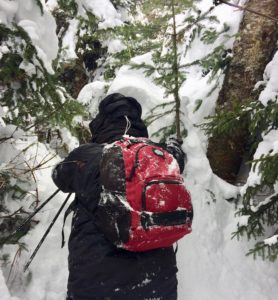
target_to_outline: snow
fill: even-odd
[[[77,138],[72,135],[66,128],[59,128],[59,136],[55,137],[56,136],[53,136],[49,145],[51,148],[56,150],[59,155],[63,157],[67,155],[69,152],[73,150],[79,146],[79,142]]]
[[[8,47],[4,45],[5,46],[0,46],[0,60],[2,58],[3,54],[5,54],[9,52],[9,51]]]
[[[67,279],[67,259],[68,251],[66,247],[62,249],[60,248],[61,242],[62,217],[60,216],[37,255],[34,259],[28,271],[23,274],[23,266],[27,261],[53,218],[65,197],[61,191],[55,198],[50,201],[34,219],[40,221],[31,232],[22,238],[20,242],[27,243],[29,251],[22,251],[20,256],[15,265],[12,269],[8,285],[11,290],[14,297],[10,297],[8,290],[2,276],[2,271],[0,271],[0,282],[1,300],[22,300],[45,299],[46,294],[48,300],[65,299]],[[38,183],[38,195],[41,202],[45,200],[57,189],[51,179],[51,171],[54,164],[58,162],[58,158],[54,158],[45,165],[34,173]],[[26,157],[30,157],[29,162],[32,162],[34,166],[45,160],[53,154],[44,145],[36,143],[27,150]],[[15,146],[19,149],[23,149],[28,145],[30,141],[18,141],[18,144],[10,148],[8,152],[1,148],[6,154],[6,162],[9,155],[12,157],[18,154],[15,150]],[[5,245],[1,250],[1,254],[6,253],[10,254],[10,259],[13,259],[18,249],[17,245]],[[26,202],[24,209],[31,212],[30,206],[35,198],[29,196],[30,200]],[[13,200],[9,208],[16,210],[23,203],[17,203]],[[66,237],[69,235],[69,221],[68,219],[65,227]],[[8,274],[10,270],[3,267],[3,275],[7,278]],[[24,287],[30,276],[33,278],[28,285],[28,289]]]
[[[3,23],[7,23],[12,22],[13,18],[13,16],[16,12],[18,9],[18,5],[20,5],[16,2],[15,1],[13,2],[6,0],[1,0],[0,3],[0,22]]]
[[[96,17],[98,17],[100,21],[98,25],[99,29],[104,29],[111,28],[113,27],[122,25],[123,23],[121,20],[121,15],[117,12],[115,8],[109,0],[101,0],[103,1],[95,0],[80,0],[76,1],[78,4],[79,14],[84,16],[85,14],[85,9],[92,12]]]
[[[95,116],[97,112],[99,103],[103,98],[105,94],[105,91],[107,87],[107,83],[106,83],[102,81],[95,81],[93,82],[88,84],[83,87],[78,96],[77,100],[81,103],[85,105],[88,105],[89,109],[89,113],[90,112],[92,116]]]
[[[78,22],[76,19],[73,19],[69,21],[69,26],[67,31],[62,41],[62,46],[64,50],[63,52],[64,54],[63,58],[66,60],[67,59],[76,59],[77,57],[75,50],[77,40]]]
[[[108,49],[108,53],[113,54],[120,52],[126,49],[126,47],[121,40],[117,39],[113,39],[113,40],[104,41],[102,44],[104,48],[106,45]]]
[[[63,60],[77,59],[77,55],[75,51],[76,45],[78,38],[77,34],[80,23],[80,19],[79,21],[78,18],[82,18],[87,19],[87,11],[91,13],[96,16],[99,20],[98,25],[98,30],[104,30],[118,26],[123,25],[123,21],[125,21],[126,17],[117,12],[117,11],[109,0],[76,0],[78,7],[77,18],[69,20],[69,26],[62,41],[63,51]],[[125,46],[117,39],[113,39],[109,40],[103,40],[103,46],[108,46],[108,53],[115,53],[123,50]],[[56,6],[55,2],[49,6],[50,9]]]
[[[267,154],[271,151],[272,151],[271,155],[278,153],[277,140],[278,142],[278,130],[272,130],[266,134],[262,137],[262,140],[259,144],[254,155],[254,160],[260,159],[262,156]],[[242,194],[244,194],[246,190],[249,186],[254,186],[260,183],[261,179],[261,175],[259,174],[258,165],[255,169],[251,168],[247,182],[243,187],[241,193]]]
[[[248,221],[250,217],[250,215],[244,215],[240,216],[238,220],[239,220],[238,224],[240,225],[238,226],[246,226],[248,225]]]
[[[0,21],[6,25],[11,26],[13,22],[22,27],[28,34],[31,39],[33,44],[38,52],[39,56],[42,60],[49,73],[53,73],[52,62],[56,57],[58,53],[58,39],[56,33],[56,23],[54,18],[49,11],[45,10],[42,16],[40,9],[36,3],[32,0],[26,0],[22,1],[18,0],[14,1],[0,0]]]
[[[57,0],[48,0],[46,3],[46,5],[50,11],[53,11],[56,7],[57,9],[58,5]]]
[[[143,117],[146,117],[149,111],[158,104],[162,102],[164,91],[151,80],[145,76],[143,70],[131,70],[129,66],[124,66],[119,69],[117,76],[110,86],[107,94],[113,93],[117,92],[130,97],[135,97],[142,106],[142,113]],[[142,62],[151,63],[151,54],[150,53],[143,55],[132,59],[132,62],[139,64]],[[155,124],[151,124],[148,128],[151,133],[155,132],[157,128]],[[170,116],[170,119],[166,116],[164,119],[165,125],[173,120]]]
[[[275,235],[270,238],[264,240],[264,243],[270,246],[275,244],[278,243],[278,235]]]
[[[22,62],[19,66],[19,68],[25,71],[27,75],[28,74],[30,76],[34,75],[35,73],[36,75],[36,68],[34,64],[24,61],[22,61]]]
[[[0,125],[0,139],[5,138],[9,138],[11,137],[16,139],[20,138],[23,134],[23,131],[16,126],[14,125],[9,125],[2,127]]]
[[[237,222],[244,226],[248,221],[248,216],[234,218],[235,206],[224,199],[236,198],[239,192],[243,193],[246,188],[259,182],[260,178],[256,170],[251,172],[245,187],[241,188],[230,185],[213,174],[206,156],[207,138],[195,125],[201,123],[207,115],[213,113],[216,101],[223,79],[223,73],[218,73],[218,81],[208,81],[210,75],[202,76],[200,67],[194,66],[188,70],[187,79],[180,91],[182,102],[183,122],[188,131],[188,135],[183,142],[183,148],[187,155],[188,161],[185,168],[185,183],[191,193],[194,209],[193,232],[179,242],[177,258],[179,271],[178,300],[205,300],[276,300],[278,292],[277,262],[271,263],[267,261],[255,260],[244,255],[254,242],[231,239],[231,234],[237,229]],[[28,246],[29,252],[23,251],[12,272],[10,280],[7,284],[9,269],[1,265],[0,276],[0,300],[56,300],[65,298],[68,272],[67,267],[67,246],[60,250],[62,221],[60,217],[32,263],[28,272],[24,275],[21,270],[66,196],[60,192],[38,215],[39,224],[22,239]],[[9,24],[14,20],[25,28],[44,59],[50,63],[57,54],[57,41],[54,35],[55,23],[48,11],[42,16],[31,0],[19,1],[0,0],[0,19],[2,23]],[[164,101],[172,101],[170,97],[165,99],[163,89],[155,84],[152,78],[147,78],[141,70],[132,70],[127,66],[122,66],[107,93],[119,92],[127,96],[135,97],[142,105],[144,119],[152,108]],[[9,168],[12,160],[17,157],[16,163],[22,163],[24,158],[37,156],[34,162],[34,166],[47,156],[53,154],[49,148],[30,139],[18,135],[8,142],[0,144],[0,169]],[[109,1],[91,1],[79,0],[79,13],[84,15],[84,9],[82,5],[91,10],[101,19],[100,29],[121,24],[121,17],[115,10]],[[87,105],[92,115],[96,113],[99,101],[106,93],[106,84],[101,81],[94,81],[83,88],[78,97],[79,101]],[[265,88],[260,97],[260,101],[265,105],[269,99],[275,100],[277,93],[277,53],[266,69],[264,80]],[[58,158],[54,158],[46,165],[50,168],[34,171],[38,184],[39,200],[43,201],[57,189],[51,181],[51,170],[54,164],[58,162]],[[231,28],[229,34],[233,35],[238,29],[241,13],[224,5],[218,5],[214,12],[221,22],[214,25],[221,29],[225,21]],[[183,58],[183,64],[207,55],[212,48],[220,44],[226,37],[221,36],[213,45],[205,45],[198,41],[192,45]],[[278,130],[273,130],[265,134],[255,154],[256,159],[274,149],[273,154],[278,152]],[[68,57],[74,58],[76,54],[74,44],[78,24],[72,21],[63,45],[68,47]],[[152,124],[149,128],[151,134],[172,121],[174,117],[170,115],[161,120]],[[9,253],[12,260],[18,249],[16,245],[6,245],[0,250],[1,254]],[[0,137],[8,137],[15,127],[7,127],[1,119]],[[133,61],[151,63],[151,55],[147,54],[133,59]],[[35,193],[33,188],[25,207],[30,212]],[[204,0],[197,4],[204,12],[213,2]],[[65,131],[63,136],[66,141],[72,141],[71,150],[77,144]],[[276,243],[278,238],[276,234],[264,242],[269,245]],[[28,150],[25,157],[19,156],[20,150],[34,143]],[[10,208],[17,209],[22,204],[18,201],[10,201]],[[110,42],[110,51],[119,50],[119,45]],[[198,111],[194,112],[199,99],[203,101]],[[67,237],[70,229],[68,218],[65,228]],[[46,3],[51,8],[55,7],[56,0]],[[234,39],[227,39],[226,46],[231,47]],[[212,94],[208,93],[216,83],[218,85]],[[5,109],[0,106],[0,117],[4,115]],[[22,68],[32,70],[32,66],[22,65]]]
[[[259,99],[264,106],[266,106],[268,102],[269,101],[278,102],[278,84],[277,80],[278,76],[278,51],[277,51],[272,60],[267,66],[264,73],[264,81],[257,84],[257,87],[263,84],[266,85],[264,89],[261,93],[259,97]]]
[[[5,283],[5,280],[2,273],[1,268],[0,270],[0,290],[1,300],[19,300],[19,298],[15,297],[11,297],[10,293]]]
[[[201,70],[197,67],[192,67],[189,71],[188,78],[182,87],[180,92],[182,99],[182,110],[186,117],[182,120],[188,130],[188,136],[184,140],[183,147],[188,159],[185,170],[185,182],[192,196],[194,211],[193,230],[191,234],[187,236],[179,242],[178,259],[179,299],[206,300],[240,299],[245,300],[275,300],[278,292],[277,265],[266,261],[255,261],[250,257],[245,256],[252,243],[245,240],[238,241],[231,238],[232,233],[236,231],[237,223],[247,223],[247,218],[235,218],[235,206],[224,199],[236,198],[241,188],[230,185],[213,174],[206,156],[207,139],[201,131],[193,125],[201,123],[205,117],[214,111],[215,104],[223,79],[223,74],[219,74],[219,86],[213,93],[208,96],[209,91],[218,82],[208,82],[208,76],[201,77]],[[146,116],[148,111],[163,100],[164,91],[157,86],[139,70],[131,70],[124,65],[119,71],[108,92],[119,92],[137,98],[143,107],[143,115]],[[219,6],[216,11],[221,22],[226,21],[231,27],[229,34],[233,35],[238,30],[241,14],[224,6]],[[195,43],[189,50],[184,62],[191,61],[204,56],[211,50],[199,43]],[[166,123],[168,118],[164,118],[163,123],[159,121],[149,128],[151,134]],[[150,63],[148,55],[136,58],[138,63],[143,62]],[[201,107],[198,111],[194,113],[197,98],[203,100]],[[227,46],[232,47],[233,39],[229,39]],[[205,3],[201,2],[200,6]],[[219,39],[216,43],[220,43]]]
[[[0,128],[3,126],[5,126],[5,124],[2,118],[3,117],[5,116],[5,112],[2,106],[0,104]]]

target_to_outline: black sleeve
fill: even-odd
[[[81,195],[85,197],[94,193],[98,183],[99,171],[99,166],[102,154],[103,146],[95,143],[90,143],[79,147],[72,151],[65,160],[56,165],[53,171],[52,175],[52,179],[59,189],[66,193],[76,193]]]
[[[163,148],[174,156],[178,163],[180,168],[180,172],[182,173],[185,167],[186,155],[183,151],[181,147],[181,143],[177,140],[173,138],[171,138],[164,144]]]

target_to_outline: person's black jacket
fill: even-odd
[[[68,244],[69,250],[69,271],[67,300],[141,300],[148,299],[173,300],[177,299],[176,259],[173,247],[148,251],[139,253],[131,252],[120,249],[109,242],[94,223],[93,215],[99,199],[101,188],[99,184],[99,169],[103,145],[97,141],[81,146],[70,153],[68,157],[61,163],[57,165],[53,172],[53,179],[56,185],[63,191],[67,193],[75,193],[74,210],[71,232]],[[183,170],[184,155],[177,143],[171,143],[165,146],[176,158]],[[115,131],[113,135],[108,131],[109,137],[105,139],[105,134],[100,137],[108,142],[117,139],[115,126],[110,127]],[[133,126],[133,136],[147,136]],[[101,131],[92,129],[93,133]],[[118,133],[123,132],[121,127]]]

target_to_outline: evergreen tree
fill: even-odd
[[[0,95],[1,111],[5,106],[5,113],[1,121],[11,134],[2,136],[0,131],[0,152],[7,142],[12,144],[15,150],[20,142],[19,128],[23,129],[26,135],[31,134],[36,134],[41,142],[52,143],[52,139],[55,134],[62,140],[61,128],[65,127],[73,133],[82,138],[81,142],[88,141],[90,136],[85,129],[74,121],[74,116],[82,116],[85,121],[87,117],[83,106],[75,100],[83,86],[94,78],[96,69],[100,66],[98,60],[103,57],[102,63],[106,58],[106,46],[102,44],[111,28],[101,30],[97,27],[100,21],[91,10],[85,9],[83,14],[79,14],[79,2],[74,0],[69,1],[59,0],[56,7],[52,13],[56,20],[57,28],[56,33],[59,39],[59,54],[51,66],[47,66],[45,61],[41,57],[29,34],[20,26],[15,23],[9,24],[0,24],[1,49],[0,64],[0,77],[1,91]],[[22,208],[15,212],[10,210],[7,201],[22,201],[22,207],[27,203],[36,208],[39,202],[34,171],[42,167],[52,157],[48,157],[34,167],[26,157],[29,148],[34,147],[33,142],[24,149],[17,152],[6,165],[0,169],[0,185],[1,189],[0,204],[0,210],[4,217],[0,225],[1,231],[0,243],[20,243],[18,239],[30,229],[30,224],[16,236],[9,240],[5,239],[29,214]],[[72,32],[74,36],[76,57],[68,59],[66,53],[68,49],[63,49],[63,39],[70,29],[70,25],[76,21],[76,31]],[[120,9],[133,6],[130,1],[115,1],[114,5]],[[40,1],[35,1],[42,15],[45,13]],[[35,191],[35,197],[28,195],[28,191]],[[37,159],[32,157],[32,161]]]
[[[278,237],[277,233],[278,211],[277,183],[278,175],[278,158],[275,148],[275,136],[277,131],[278,119],[277,93],[274,88],[272,93],[266,93],[268,97],[261,102],[263,85],[258,88],[254,89],[254,85],[263,77],[263,71],[267,63],[272,59],[273,53],[276,49],[277,35],[277,24],[273,22],[273,18],[268,16],[277,16],[277,1],[260,2],[256,1],[249,1],[246,8],[253,13],[258,13],[261,17],[254,18],[254,14],[246,13],[242,22],[238,40],[234,48],[234,57],[230,65],[218,102],[217,112],[215,116],[208,119],[207,123],[202,125],[208,135],[212,137],[213,143],[209,143],[209,156],[213,156],[212,167],[218,166],[217,175],[234,182],[242,159],[242,152],[249,159],[247,163],[251,168],[247,182],[242,189],[242,201],[238,205],[237,215],[240,217],[237,230],[234,234],[234,238],[244,236],[254,241],[254,246],[247,254],[255,257],[260,256],[264,259],[276,260],[278,253]],[[271,84],[275,87],[274,80],[266,69],[263,84],[266,84],[271,80]],[[270,37],[266,40],[258,38],[263,34]],[[244,76],[246,84],[239,80],[240,76]],[[277,53],[273,59],[272,65],[277,61]],[[226,1],[215,1],[216,6]],[[222,164],[224,155],[226,164]],[[252,31],[247,30],[252,27]],[[254,39],[259,41],[254,43]]]
[[[244,222],[239,222],[237,231],[233,235],[237,237],[245,236],[249,239],[258,240],[255,244],[253,248],[249,250],[248,255],[252,254],[255,257],[259,255],[264,259],[276,261],[278,253],[278,234],[277,230],[278,216],[278,192],[277,188],[278,176],[278,156],[274,148],[274,142],[271,148],[263,152],[259,157],[248,162],[251,166],[251,175],[256,174],[257,180],[253,183],[248,183],[244,186],[242,203],[238,204],[239,207],[237,213]],[[215,116],[208,118],[208,122],[202,125],[202,126],[209,136],[215,136],[223,139],[244,127],[248,128],[249,141],[251,153],[258,149],[264,138],[268,137],[277,132],[278,124],[278,112],[277,95],[272,99],[270,99],[265,106],[259,101],[255,101],[242,105],[236,105],[233,110],[227,110],[218,111]]]
[[[37,145],[38,139],[44,143],[48,142],[45,134],[49,129],[63,127],[74,132],[75,125],[73,120],[76,115],[84,115],[84,107],[71,97],[59,80],[57,74],[42,54],[42,50],[36,46],[28,32],[21,26],[15,22],[4,22],[0,24],[0,85],[1,89],[0,94],[0,151],[2,155],[0,161],[0,183],[1,191],[0,196],[1,228],[0,247],[3,242],[10,243],[16,243],[30,228],[30,224],[16,236],[7,241],[5,239],[21,222],[28,214],[24,208],[28,202],[31,208],[37,206],[39,201],[36,178],[34,174],[35,170],[40,168],[53,157],[53,153],[37,163],[37,157],[30,157],[29,150]],[[41,16],[45,13],[40,1],[34,1],[34,14],[39,9]],[[16,211],[11,210],[11,200],[23,205]],[[35,191],[32,196],[28,193]]]
[[[108,88],[111,81],[115,76],[116,65],[119,66],[114,58],[112,63],[110,52],[108,54],[108,45],[110,41],[117,38],[117,31],[121,32],[120,26],[125,24],[120,19],[128,18],[129,13],[136,6],[131,0],[123,0],[111,1],[118,14],[118,23],[104,26],[100,26],[102,19],[95,15],[93,10],[89,3],[84,6],[80,1],[76,0],[67,1],[59,0],[58,5],[53,11],[57,24],[57,32],[59,39],[59,55],[56,61],[56,71],[57,75],[69,93],[75,98],[77,98],[82,88],[87,84],[96,80],[105,82]],[[83,122],[78,125],[78,137],[81,143],[89,142],[90,138],[90,134],[87,126]],[[66,35],[70,33],[74,49],[67,49],[67,43],[64,43]],[[91,119],[90,110],[90,102],[86,106],[87,116],[83,117],[83,121]],[[69,50],[76,55],[68,54]]]
[[[173,116],[173,122],[161,128],[155,135],[159,137],[163,141],[167,136],[176,134],[179,139],[186,135],[186,129],[181,121],[181,114],[180,107],[181,103],[180,94],[180,88],[186,80],[187,69],[195,65],[201,66],[204,76],[209,75],[209,80],[216,80],[216,85],[212,88],[211,93],[219,86],[220,82],[219,70],[224,69],[230,59],[230,49],[226,49],[224,42],[232,38],[227,34],[222,44],[212,49],[211,53],[205,56],[202,59],[183,64],[184,59],[193,42],[197,40],[204,44],[213,44],[220,35],[225,35],[229,28],[225,23],[222,30],[216,30],[213,25],[218,23],[217,19],[213,14],[213,6],[206,11],[201,12],[193,1],[167,1],[154,1],[151,3],[143,1],[143,9],[149,17],[149,21],[144,26],[143,30],[145,34],[144,40],[148,39],[149,48],[152,52],[152,64],[132,64],[133,68],[144,69],[147,76],[151,76],[156,83],[164,88],[165,92],[165,96],[161,104],[154,108],[150,113],[146,121],[148,125],[167,115]],[[196,106],[196,111],[202,104],[202,99],[200,99]],[[211,26],[207,27],[205,23],[207,20]]]
[[[3,120],[8,124],[14,124],[26,130],[35,124],[37,129],[46,125],[59,125],[72,128],[72,119],[74,115],[83,113],[82,107],[73,99],[59,83],[55,74],[51,74],[38,54],[28,34],[19,26],[15,24],[10,27],[1,23],[0,30],[2,47],[6,47],[7,51],[2,56],[0,62],[1,67],[0,74],[1,88],[2,86],[1,97],[1,105],[6,107],[9,110]],[[33,71],[27,71],[28,66]]]

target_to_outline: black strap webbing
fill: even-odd
[[[141,215],[141,221],[142,227],[146,229],[151,226],[172,226],[186,224],[187,222],[192,220],[193,216],[193,212],[185,210],[179,210],[175,211],[169,212],[154,213],[148,214],[150,213],[143,212]]]
[[[176,247],[174,251],[175,254],[177,254],[178,250],[178,242],[176,242]]]
[[[63,248],[65,244],[65,241],[64,228],[66,220],[70,213],[73,212],[74,208],[76,204],[76,200],[74,200],[69,206],[66,210],[64,214],[63,222],[62,231],[62,237],[61,248]]]

